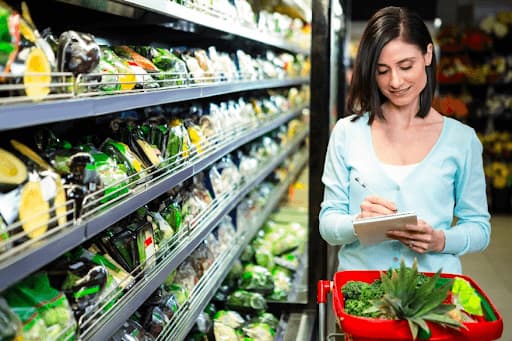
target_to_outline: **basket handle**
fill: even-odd
[[[327,300],[327,295],[331,290],[332,286],[332,282],[328,280],[319,280],[317,284],[317,302],[319,307],[318,314],[319,319],[318,321],[319,329],[318,327],[319,333],[319,340],[322,341],[326,340],[325,337],[325,315],[326,317],[325,307]]]
[[[332,281],[328,280],[319,280],[317,284],[317,303],[326,303],[327,301],[327,294],[331,292],[332,286]]]

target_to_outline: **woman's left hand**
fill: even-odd
[[[445,236],[443,231],[434,229],[424,220],[418,219],[418,223],[416,225],[412,224],[406,224],[405,229],[388,231],[387,236],[392,239],[398,240],[411,249],[419,253],[425,253],[431,251],[439,252],[443,250],[445,246]]]

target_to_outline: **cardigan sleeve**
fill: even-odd
[[[458,218],[457,224],[453,227],[445,231],[445,248],[443,252],[458,255],[462,255],[468,253],[482,251],[489,245],[491,229],[490,222],[490,215],[488,211],[486,192],[486,187],[482,156],[482,145],[473,129],[471,129],[471,136],[468,143],[469,149],[467,149],[464,157],[463,164],[455,180],[455,201],[454,216]]]
[[[347,125],[350,121],[341,119],[336,125],[331,135],[327,149],[322,180],[324,187],[324,196],[319,215],[319,224],[321,236],[331,245],[339,245],[351,243],[357,239],[352,223],[354,216],[349,214],[349,171],[345,162],[345,154],[348,149],[346,134]]]

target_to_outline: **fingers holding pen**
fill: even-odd
[[[366,197],[360,205],[361,212],[360,215],[361,218],[369,217],[386,215],[396,213],[397,209],[395,203],[378,196],[371,195]]]

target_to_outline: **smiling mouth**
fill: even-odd
[[[409,86],[408,88],[397,90],[391,90],[390,92],[395,95],[401,95],[407,92],[410,88]]]

